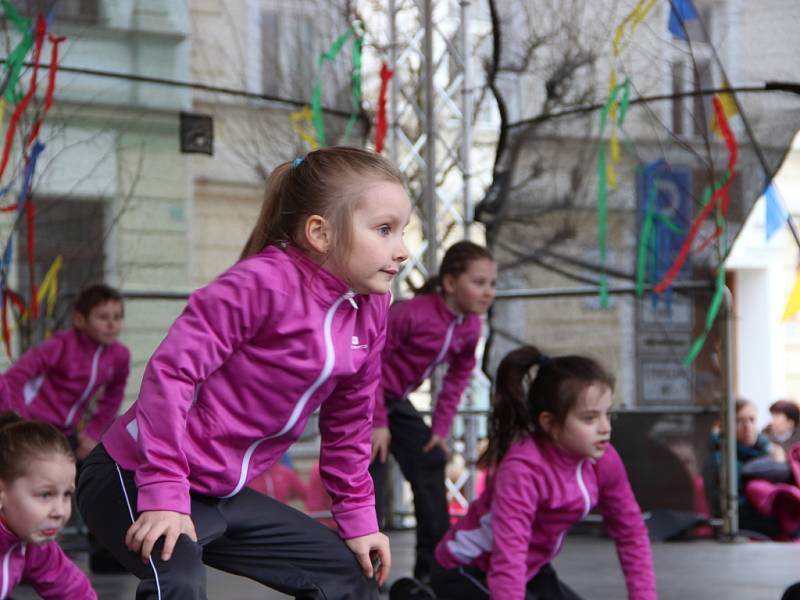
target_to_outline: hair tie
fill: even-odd
[[[302,157],[296,157],[292,162],[292,169],[295,169],[303,162],[304,158]]]

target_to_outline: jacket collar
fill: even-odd
[[[446,322],[450,323],[450,322],[455,321],[460,325],[466,319],[466,315],[461,314],[454,311],[448,306],[442,294],[438,291],[432,293],[433,299],[433,303],[439,317]]]
[[[10,530],[4,519],[0,515],[0,551],[2,551],[17,543],[22,541],[17,535]]]
[[[293,245],[289,245],[283,250],[291,260],[300,273],[302,279],[313,294],[325,304],[331,305],[344,295],[349,294],[355,307],[354,299],[356,295],[345,281],[332,273],[322,266],[314,261],[303,252]]]
[[[102,345],[97,342],[81,331],[73,327],[72,333],[79,347],[83,348],[93,353]]]
[[[550,438],[545,435],[536,435],[534,438],[539,448],[542,455],[552,464],[557,467],[573,470],[584,460],[588,458],[587,457],[567,452],[556,445]]]

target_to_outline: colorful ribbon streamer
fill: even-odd
[[[299,136],[303,140],[307,143],[312,151],[318,149],[320,146],[315,133],[312,120],[313,116],[310,106],[306,105],[301,110],[290,113],[289,118],[294,130]]]
[[[607,240],[607,192],[609,172],[606,157],[605,143],[603,136],[612,106],[616,106],[619,93],[623,94],[623,102],[620,103],[619,122],[623,122],[628,106],[629,81],[627,80],[621,84],[618,84],[611,92],[600,114],[599,138],[600,142],[598,161],[598,240],[601,270],[600,277],[600,308],[608,308],[608,288],[606,272]]]
[[[40,62],[42,47],[46,31],[46,21],[41,15],[37,18],[33,68],[30,85],[28,91],[15,108],[8,126],[5,143],[0,161],[0,178],[2,178],[9,159],[14,136],[19,120],[36,92],[37,84],[38,70]]]
[[[388,84],[394,75],[394,71],[387,66],[386,63],[382,63],[380,74],[381,84],[380,86],[376,116],[375,137],[375,151],[380,154],[383,149],[384,141],[388,126],[386,114],[386,100],[388,88]]]
[[[694,341],[682,362],[684,367],[688,367],[697,357],[705,344],[708,335],[713,327],[724,297],[725,281],[725,266],[723,261],[717,268],[717,273],[715,291],[709,306],[704,325],[703,331]]]
[[[355,123],[360,106],[361,86],[361,52],[363,44],[363,37],[358,23],[338,37],[327,51],[319,55],[311,102],[312,117],[317,139],[322,146],[326,145],[326,140],[324,116],[322,109],[322,72],[325,62],[333,62],[351,37],[354,37],[353,50],[353,68],[351,76],[352,84],[351,112],[344,134],[345,143],[349,136]]]
[[[35,42],[31,26],[31,20],[20,16],[10,0],[2,0],[0,4],[3,8],[5,18],[12,22],[17,30],[22,34],[22,39],[10,53],[5,62],[5,74],[0,86],[0,92],[8,101],[17,104],[21,99],[16,89],[24,64],[24,59]]]
[[[800,309],[800,273],[797,274],[793,287],[782,316],[782,322],[784,322],[796,314]]]
[[[729,189],[735,174],[734,169],[738,153],[736,142],[724,113],[720,100],[715,96],[713,100],[713,107],[729,154],[727,170],[718,181],[711,186],[706,187],[703,193],[703,200],[704,206],[692,223],[685,239],[676,256],[675,260],[664,277],[655,288],[656,293],[662,293],[673,281],[687,259],[693,243],[699,232],[701,225],[711,214],[714,209],[719,205],[721,216],[726,216],[729,204]],[[723,230],[719,222],[714,235],[714,239],[720,235]]]
[[[53,102],[58,66],[58,45],[66,39],[64,36],[57,37],[49,34],[48,40],[51,44],[51,55],[49,72],[48,77],[48,84],[42,109],[36,120],[31,128],[26,145],[29,146],[37,138],[45,116],[49,111]]]

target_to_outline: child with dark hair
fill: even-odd
[[[130,354],[127,348],[117,341],[124,316],[122,297],[118,291],[100,283],[84,289],[76,300],[72,317],[73,328],[56,333],[21,356],[2,376],[8,393],[4,408],[10,408],[27,419],[40,420],[51,424],[69,437],[79,461],[86,457],[116,416],[122,401],[129,372]],[[103,391],[83,430],[79,432],[79,425],[92,398],[101,388]]]
[[[56,535],[68,521],[75,484],[75,457],[66,438],[56,429],[46,423],[22,420],[12,412],[0,413],[0,554],[3,558],[0,573],[0,599],[8,598],[16,585],[23,580],[30,582],[40,596],[47,599],[96,600],[97,596],[87,578],[65,555],[55,540]]]
[[[769,425],[762,431],[769,441],[781,447],[784,451],[788,451],[792,446],[800,442],[800,429],[797,428],[800,421],[800,409],[794,401],[783,399],[775,402],[769,408],[771,419]]]
[[[445,484],[445,466],[450,453],[446,441],[462,395],[468,384],[476,363],[476,349],[482,330],[481,316],[489,309],[494,299],[497,267],[488,249],[468,241],[459,241],[445,252],[437,275],[429,280],[412,299],[395,302],[390,310],[386,345],[382,354],[381,386],[375,405],[371,474],[375,483],[377,511],[381,522],[385,498],[386,456],[391,451],[412,488],[417,525],[415,577],[427,580],[433,563],[433,550],[450,525]],[[448,366],[437,398],[430,428],[407,397],[444,362]]]
[[[631,600],[654,600],[657,596],[648,534],[620,457],[609,442],[611,430],[610,415],[614,378],[592,359],[580,356],[547,357],[534,347],[526,346],[510,352],[499,365],[490,424],[489,445],[481,460],[491,473],[484,493],[470,507],[466,516],[451,528],[436,548],[436,564],[430,583],[441,598],[524,600],[534,598],[573,600],[581,598],[559,579],[550,562],[558,555],[567,531],[595,507],[600,508],[607,529],[615,542]],[[411,587],[401,580],[400,586]]]

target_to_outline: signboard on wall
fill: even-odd
[[[691,404],[693,397],[693,368],[684,368],[680,362],[691,346],[694,323],[694,302],[692,298],[668,290],[662,295],[646,295],[636,300],[636,358],[637,398],[640,405],[665,407]],[[690,169],[677,169],[660,160],[640,170],[637,185],[637,200],[640,236],[644,221],[649,218],[651,229],[646,244],[646,281],[651,284],[659,281],[670,267],[683,240],[692,217],[692,175]],[[687,261],[675,281],[686,280],[691,277],[691,263]]]

